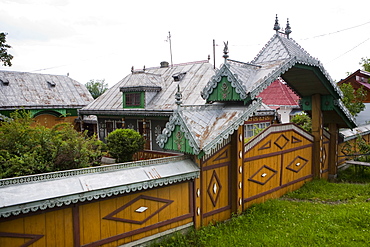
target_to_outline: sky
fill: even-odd
[[[173,64],[205,60],[210,56],[210,62],[213,63],[213,40],[215,40],[215,52],[216,68],[223,63],[223,43],[228,41],[230,59],[246,62],[250,62],[275,33],[273,27],[277,13],[280,25],[284,29],[288,18],[292,30],[291,37],[312,56],[318,58],[334,80],[338,81],[345,78],[348,72],[353,72],[362,67],[358,64],[363,56],[370,58],[370,0],[334,1],[313,0],[309,1],[238,1],[234,0],[222,1],[194,0],[180,1],[148,0],[134,1],[112,0],[0,0],[0,32],[7,32],[7,43],[13,47],[7,51],[14,56],[11,67],[1,66],[1,70],[67,75],[83,84],[91,80],[104,80],[111,87],[130,73],[132,65],[136,69],[160,66],[161,61],[171,62],[171,51]],[[171,49],[168,40],[169,32],[171,33]]]

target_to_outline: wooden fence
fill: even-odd
[[[47,208],[41,211],[24,213],[0,218],[0,246],[118,246],[129,243],[140,243],[134,241],[145,241],[171,231],[194,225],[198,227],[216,221],[221,221],[229,219],[233,213],[238,213],[248,208],[254,203],[259,203],[271,198],[277,198],[289,191],[297,189],[313,177],[313,136],[293,124],[271,126],[247,143],[244,142],[244,131],[241,125],[229,139],[224,140],[217,150],[198,159],[196,156],[188,158],[199,167],[199,177],[181,182],[170,182],[160,187],[148,187],[122,194],[118,193],[106,197],[92,198],[83,202],[79,201],[59,207]],[[320,169],[323,177],[327,177],[328,164],[324,157]],[[327,156],[328,145],[330,136],[325,134],[323,155]],[[139,212],[144,205],[147,211]]]

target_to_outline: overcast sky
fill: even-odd
[[[309,53],[320,60],[333,79],[338,81],[346,77],[346,72],[353,72],[360,68],[359,62],[362,57],[370,57],[370,0],[334,1],[313,0],[309,1],[237,1],[233,0],[223,1],[209,1],[195,0],[179,1],[171,0],[167,1],[157,0],[126,1],[110,0],[101,1],[89,0],[0,0],[0,32],[7,32],[7,43],[13,47],[8,51],[14,56],[12,68],[1,66],[1,70],[10,70],[54,74],[69,74],[72,78],[84,84],[92,79],[104,79],[111,86],[129,74],[132,66],[136,68],[159,66],[160,61],[171,61],[169,42],[166,42],[169,30],[171,32],[173,64],[204,60],[210,55],[213,63],[213,38],[216,42],[216,66],[219,67],[222,62],[223,41],[228,41],[230,59],[248,62],[252,60],[274,34],[273,25],[277,13],[281,27],[285,27],[288,17],[292,30],[291,37],[296,41]]]

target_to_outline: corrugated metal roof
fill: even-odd
[[[174,183],[194,179],[199,176],[199,169],[193,161],[185,156],[174,157],[111,165],[81,169],[14,178],[0,180],[0,217],[6,217],[23,213],[51,208],[64,205],[107,197],[120,194],[128,193],[139,190],[143,190]]]
[[[141,73],[136,71],[128,75],[116,84],[93,102],[83,108],[80,112],[83,114],[102,111],[123,111],[128,112],[137,111],[141,112],[146,111],[164,111],[171,112],[175,107],[175,100],[174,96],[177,90],[177,86],[180,85],[184,104],[204,104],[206,101],[201,98],[200,93],[203,88],[215,72],[212,65],[206,60],[201,62],[188,63],[162,68],[149,68],[142,72]],[[150,102],[146,102],[145,109],[123,109],[122,103],[122,93],[119,89],[124,88],[133,87],[135,86],[160,86],[162,90],[158,92],[154,98]],[[180,81],[174,81],[173,75],[187,72]]]
[[[337,123],[342,127],[352,127],[356,126],[355,120],[344,106],[339,99],[344,95],[318,60],[310,55],[293,40],[280,33],[276,33],[252,61],[251,63],[245,63],[229,60],[220,68],[207,84],[202,91],[202,96],[206,101],[220,81],[222,76],[226,76],[239,95],[241,99],[254,99],[270,85],[270,84],[281,76],[300,97],[310,96],[314,94],[331,95],[334,97],[337,108],[340,113],[336,113],[339,117]],[[331,121],[332,117],[325,120]]]
[[[53,75],[22,72],[4,71],[0,71],[0,80],[8,82],[5,84],[0,82],[0,108],[5,109],[13,109],[23,107],[27,109],[32,108],[80,108],[88,104],[94,100],[85,86],[69,77],[60,75]]]

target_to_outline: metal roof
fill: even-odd
[[[175,107],[175,100],[174,96],[177,90],[177,86],[180,85],[184,104],[193,104],[197,105],[206,103],[201,97],[200,93],[203,88],[210,78],[214,75],[215,71],[212,64],[205,61],[175,65],[163,68],[148,68],[143,71],[134,71],[128,75],[112,87],[94,101],[79,111],[82,114],[161,114],[170,115]],[[134,90],[135,87],[142,87],[161,88],[151,100],[150,102],[145,102],[145,109],[123,109],[122,91]],[[180,74],[183,75],[179,81],[175,81],[173,77]]]
[[[258,97],[261,97],[263,102],[264,103],[270,107],[276,109],[282,107],[299,108],[299,102],[300,98],[290,89],[288,85],[280,80],[276,80],[268,86],[263,92],[258,95]]]
[[[80,108],[88,104],[94,100],[85,86],[67,76],[31,73],[26,72],[0,71],[0,109],[7,110],[11,110],[23,107],[26,109],[38,108]]]
[[[246,120],[261,108],[267,109],[265,105],[263,108],[261,99],[257,99],[247,106],[232,106],[225,104],[211,104],[192,106],[182,106],[174,112],[162,133],[157,139],[158,144],[163,148],[168,139],[171,135],[175,125],[180,125],[181,130],[185,132],[185,137],[189,142],[189,144],[193,149],[194,154],[199,154],[202,150],[206,154],[208,154],[218,147],[224,140],[229,138],[239,126],[243,125]]]
[[[274,81],[281,76],[298,96],[302,97],[309,96],[316,94],[327,95],[332,95],[335,101],[336,111],[326,113],[327,118],[324,118],[324,123],[330,122],[334,119],[342,127],[355,127],[356,125],[354,118],[343,105],[339,99],[344,96],[339,88],[326,71],[320,61],[310,55],[292,39],[283,34],[278,32],[269,41],[253,60],[249,63],[245,63],[232,60],[227,60],[206,85],[202,91],[202,96],[206,101],[223,76],[227,76],[228,80],[242,99],[254,99],[270,85]]]
[[[357,138],[359,134],[360,135],[362,136],[365,135],[370,134],[370,124],[366,124],[368,125],[363,125],[353,129],[344,129],[340,130],[340,134],[343,135],[344,139],[345,142],[350,140],[353,139]]]
[[[0,180],[0,217],[7,217],[14,215],[36,211],[79,202],[89,201],[121,194],[158,187],[187,180],[194,179],[199,176],[199,169],[195,163],[187,156],[177,156],[175,157],[165,158],[103,166],[58,172],[27,176]]]

